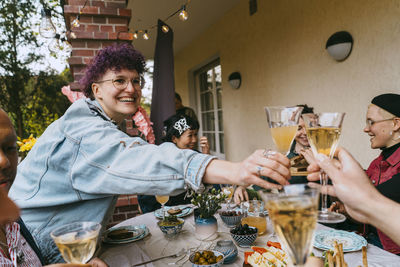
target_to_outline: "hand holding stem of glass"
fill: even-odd
[[[169,199],[169,196],[167,195],[156,195],[156,198],[157,202],[161,204],[162,205],[162,209],[163,221],[165,218],[165,212],[164,207],[165,203],[167,203]]]
[[[299,118],[300,118],[303,107],[297,107],[272,106],[268,107],[265,107],[266,114],[269,127],[271,130],[271,135],[274,142],[276,146],[278,151],[284,155],[288,153],[291,144],[295,136],[298,126]]]
[[[68,263],[83,264],[90,260],[96,250],[96,246],[99,233],[101,226],[99,223],[93,222],[77,222],[68,224],[55,229],[50,234],[64,259]]]
[[[312,247],[314,233],[317,221],[318,211],[318,205],[319,189],[315,188],[310,188],[305,184],[297,184],[293,185],[284,186],[284,192],[276,194],[272,194],[268,198],[267,207],[274,229],[283,245],[285,250],[289,255],[292,261],[295,266],[300,266],[304,265],[311,251]]]
[[[314,155],[315,156],[320,153],[325,155],[332,159],[338,144],[341,132],[341,128],[345,113],[319,113],[315,114],[303,114],[303,118],[305,123],[307,137]],[[328,211],[327,202],[327,194],[322,194],[322,200],[321,211],[319,215],[318,221],[324,223],[338,223],[343,221],[347,218],[343,215],[338,213]],[[325,172],[321,171],[321,185],[326,186],[328,178]]]

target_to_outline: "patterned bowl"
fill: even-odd
[[[165,237],[171,238],[176,236],[180,233],[182,229],[184,224],[184,220],[180,218],[176,218],[179,222],[179,224],[175,225],[161,225],[163,221],[159,221],[157,224],[162,232],[167,236]]]
[[[243,218],[244,214],[242,213],[239,214],[241,215],[236,215],[232,216],[224,215],[221,211],[219,214],[221,218],[221,219],[227,227],[232,228],[233,228],[240,223],[242,218]]]
[[[221,266],[224,260],[224,254],[218,251],[212,250],[210,250],[214,253],[215,257],[222,256],[222,257],[218,262],[211,264],[196,264],[194,258],[195,260],[196,253],[200,253],[200,254],[204,252],[204,250],[199,250],[201,251],[196,251],[191,254],[189,258],[190,262],[192,263],[192,267],[217,267]]]
[[[253,234],[249,234],[241,235],[233,234],[231,229],[231,235],[235,242],[239,247],[250,247],[255,241],[258,235],[258,229],[255,227],[249,226],[249,228],[252,228],[256,230],[257,231]]]

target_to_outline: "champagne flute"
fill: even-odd
[[[322,153],[332,159],[338,144],[341,132],[341,128],[345,113],[318,113],[316,114],[303,114],[306,129],[307,137],[314,155],[315,157],[318,153]],[[318,217],[318,222],[325,223],[339,223],[345,221],[346,217],[342,214],[328,211],[327,202],[327,194],[322,194],[322,199],[321,210]],[[328,178],[325,172],[321,170],[320,175],[320,181],[322,186],[326,186]]]
[[[279,152],[285,155],[289,152],[291,144],[296,134],[298,127],[299,118],[300,118],[303,107],[299,107],[295,106],[294,107],[276,106],[270,106],[265,108],[268,124],[271,131],[271,135],[274,142]]]
[[[77,222],[61,226],[52,231],[50,235],[53,239],[65,261],[68,263],[83,264],[90,260],[96,250],[96,246],[99,233],[101,226],[99,223],[93,222]]]
[[[156,198],[157,202],[161,204],[162,205],[162,209],[163,221],[165,218],[165,203],[167,203],[169,199],[169,196],[167,195],[156,195]]]
[[[231,204],[233,196],[235,189],[234,185],[228,184],[222,184],[221,187],[222,192],[228,197],[226,197],[227,203],[227,210],[230,211],[232,209]]]
[[[295,184],[293,185],[284,186],[282,193],[272,194],[268,197],[267,207],[274,229],[283,245],[285,250],[289,255],[292,261],[295,266],[303,266],[311,252],[318,214],[318,206],[319,188],[310,188],[305,184]]]

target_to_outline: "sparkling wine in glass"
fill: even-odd
[[[99,223],[93,222],[77,222],[61,226],[52,231],[50,235],[53,239],[65,261],[68,263],[83,264],[90,260],[96,250],[96,246],[99,233],[101,226]]]
[[[294,107],[276,106],[270,106],[265,108],[268,124],[271,131],[271,134],[278,151],[279,152],[285,155],[289,152],[290,146],[294,138],[297,131],[299,119],[300,118],[303,107],[299,107],[295,106]]]
[[[314,155],[315,156],[320,153],[325,155],[332,159],[338,144],[341,132],[341,128],[345,113],[318,113],[316,114],[303,114],[306,129],[307,137]],[[342,214],[328,211],[327,202],[327,194],[322,194],[321,210],[318,217],[318,222],[325,223],[337,223],[345,221],[346,217]],[[326,186],[328,178],[325,172],[321,171],[320,175],[321,185]]]
[[[165,203],[167,203],[169,199],[169,196],[167,195],[156,195],[156,198],[157,202],[161,204],[162,205],[162,209],[163,221],[165,218]]]
[[[227,207],[227,209],[228,211],[232,209],[231,204],[233,196],[235,190],[235,186],[230,184],[222,184],[221,187],[222,192],[226,195]]]
[[[271,194],[266,205],[275,231],[283,245],[285,250],[289,255],[292,261],[295,266],[303,266],[311,252],[318,214],[318,205],[319,189],[315,188],[310,188],[305,184],[296,184],[292,185],[284,186],[284,191],[276,194]]]

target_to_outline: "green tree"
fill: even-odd
[[[23,107],[27,105],[27,101],[31,92],[26,92],[25,88],[27,84],[32,76],[32,72],[28,66],[41,58],[40,54],[34,52],[39,45],[36,35],[32,30],[31,19],[37,8],[31,1],[27,0],[18,1],[16,0],[2,0],[0,3],[0,104],[9,114],[13,120],[19,136],[25,135],[23,112]]]

